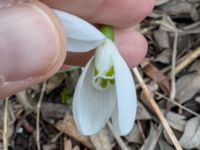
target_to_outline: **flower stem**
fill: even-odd
[[[108,25],[102,25],[99,29],[106,37],[113,41],[114,41],[114,39],[115,35],[112,27]]]

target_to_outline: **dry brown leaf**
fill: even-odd
[[[152,119],[152,116],[150,114],[143,105],[143,103],[142,105],[139,101],[137,107],[136,119],[139,120],[147,120]]]
[[[197,72],[196,72],[183,76],[177,80],[176,87],[176,96],[179,100],[180,103],[183,103],[187,101],[188,100],[189,100],[199,91],[200,87],[200,74]]]
[[[60,131],[73,138],[81,143],[87,147],[91,149],[93,148],[93,146],[88,137],[81,135],[77,129],[74,122],[73,118],[70,113],[66,113],[64,120],[60,121],[56,124],[56,128]]]
[[[163,9],[168,12],[175,14],[181,15],[182,13],[182,15],[185,14],[190,14],[191,11],[193,6],[192,7],[191,3],[186,2],[182,1],[178,1],[175,0],[171,1],[168,3],[160,7]]]
[[[193,20],[194,21],[198,21],[200,18],[198,10],[194,7],[193,7],[190,13],[190,15]]]
[[[166,49],[164,50],[159,54],[157,56],[155,60],[157,62],[159,62],[165,64],[169,64],[171,61],[171,50],[170,49]]]
[[[171,126],[175,129],[179,131],[184,131],[185,125],[186,125],[186,121],[185,120],[184,121],[185,117],[179,114],[172,112],[168,112],[166,118],[168,122],[170,125]]]
[[[159,6],[164,4],[170,1],[171,0],[156,0],[156,6]]]
[[[177,30],[177,29],[174,22],[173,21],[170,16],[166,15],[163,15],[162,20],[160,23],[160,30],[165,30],[163,31],[171,32]]]
[[[169,49],[170,47],[169,36],[167,32],[162,30],[157,30],[153,32],[154,36],[154,38],[156,42],[158,45],[159,49],[162,49],[160,50],[165,49]]]
[[[47,81],[46,86],[45,92],[48,94],[49,93],[61,84],[64,79],[64,75],[62,74],[56,74],[56,75],[52,77]]]
[[[159,140],[158,144],[160,149],[161,150],[176,150],[172,147],[167,143],[162,140]]]
[[[141,134],[137,125],[135,124],[133,128],[130,133],[126,136],[126,138],[128,142],[142,144],[143,140]]]
[[[64,150],[80,150],[79,146],[77,145],[73,148],[71,140],[66,138],[65,136],[64,139]]]
[[[90,140],[91,140],[96,150],[112,150],[112,147],[109,141],[108,135],[108,131],[105,127],[102,131],[97,134],[92,136],[90,136]]]
[[[58,149],[58,146],[54,143],[52,144],[47,144],[42,146],[43,150],[51,150]],[[69,148],[69,150],[70,150],[70,149]]]
[[[200,74],[200,60],[198,60],[194,63],[193,63],[189,70],[190,71],[192,72],[193,71],[199,72]]]
[[[169,94],[170,88],[170,84],[166,76],[158,69],[152,64],[146,60],[142,63],[142,68],[143,72],[157,83],[164,93],[165,92],[167,94]]]
[[[199,141],[200,137],[200,118],[196,117],[195,117],[191,119],[187,122],[187,123],[185,127],[185,130],[182,136],[179,141],[184,148],[188,149],[199,148],[200,146],[200,139]]]
[[[164,139],[167,140],[165,141],[171,145],[174,145],[172,141],[171,140],[171,139],[166,131],[167,130],[163,130]],[[178,131],[174,130],[173,131],[177,139],[180,139],[182,133]]]
[[[150,132],[147,138],[144,143],[140,149],[141,150],[155,150],[156,145],[161,133],[162,129],[161,125],[159,128],[155,128],[152,123]]]
[[[65,117],[67,111],[68,112],[70,111],[68,107],[66,105],[53,103],[47,102],[42,102],[42,107],[41,112],[43,115],[45,119],[51,118],[56,119],[60,119]]]
[[[74,147],[73,150],[80,150],[80,147],[78,145]]]

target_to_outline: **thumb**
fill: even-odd
[[[28,3],[14,6],[7,8],[2,9],[0,15],[0,81],[0,98],[3,98],[7,96],[11,95],[31,85],[42,81],[53,75],[61,66],[64,60],[66,52],[65,51],[65,36],[63,32],[60,23],[48,7],[38,2]]]

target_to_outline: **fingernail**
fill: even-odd
[[[59,43],[59,38],[58,33],[56,33],[55,25],[51,21],[48,15],[47,15],[40,9],[33,9],[38,6],[34,6],[34,8],[28,6],[27,4],[23,6],[17,6],[10,8],[2,10],[0,14],[0,60],[0,76],[4,76],[5,80],[10,82],[15,81],[26,79],[32,77],[37,77],[43,74],[48,71],[55,62],[58,57],[60,48]]]

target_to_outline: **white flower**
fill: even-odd
[[[59,17],[64,26],[66,33],[67,31],[69,50],[76,52],[83,52],[96,48],[95,54],[90,60],[85,67],[80,77],[74,94],[73,103],[73,113],[75,122],[80,132],[84,135],[90,135],[95,134],[103,128],[109,120],[111,118],[112,123],[115,130],[119,135],[125,135],[129,133],[133,126],[135,119],[137,103],[136,98],[136,92],[135,85],[133,80],[132,75],[127,65],[123,59],[120,55],[114,43],[109,39],[104,36],[101,32],[91,25],[85,21],[79,18],[61,11],[56,11],[56,13]]]

